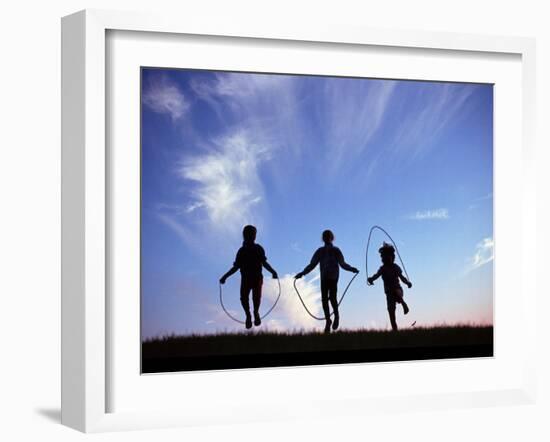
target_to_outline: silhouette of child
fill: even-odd
[[[395,313],[396,309],[396,303],[402,304],[404,314],[409,313],[409,308],[403,298],[403,290],[399,282],[399,279],[411,289],[412,283],[403,275],[402,270],[395,262],[395,250],[393,246],[384,242],[379,251],[383,265],[378,270],[375,274],[367,279],[369,285],[373,285],[375,280],[382,276],[387,302],[387,307],[393,332],[397,331],[398,327],[396,321]]]
[[[240,270],[241,274],[240,299],[241,303],[246,315],[245,326],[249,330],[252,326],[252,320],[250,312],[249,297],[250,291],[252,291],[253,308],[254,318],[254,325],[259,326],[261,322],[259,311],[261,300],[261,295],[263,280],[262,267],[265,267],[272,275],[274,279],[278,278],[277,272],[273,269],[267,261],[264,249],[261,245],[255,243],[257,229],[251,225],[246,225],[243,230],[243,245],[238,251],[232,268],[220,278],[220,284],[225,284],[228,277]]]
[[[325,333],[329,333],[331,325],[334,330],[338,329],[339,323],[339,312],[337,298],[337,286],[339,275],[339,267],[354,273],[359,273],[358,269],[347,264],[340,249],[333,245],[334,235],[330,230],[325,230],[322,235],[322,239],[325,245],[317,249],[310,262],[302,271],[294,276],[298,279],[312,271],[318,263],[320,265],[321,283],[321,294],[322,306],[326,322],[325,327]],[[334,312],[334,322],[330,320],[329,301]]]

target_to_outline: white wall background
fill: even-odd
[[[550,375],[550,334],[546,319],[550,311],[549,295],[543,283],[543,265],[550,260],[544,249],[550,250],[549,235],[542,228],[549,225],[549,181],[546,169],[550,163],[550,138],[546,129],[550,118],[550,92],[547,80],[550,76],[550,14],[545,1],[527,0],[517,1],[477,0],[447,1],[440,0],[322,1],[275,0],[268,2],[242,0],[156,1],[133,0],[57,0],[46,2],[20,0],[5,2],[0,7],[0,281],[0,439],[7,441],[46,439],[69,441],[92,437],[96,440],[186,440],[228,441],[254,438],[262,441],[297,440],[433,440],[458,441],[473,440],[550,440],[550,382],[544,377]],[[339,419],[332,422],[316,421],[123,433],[86,436],[59,425],[60,387],[60,17],[84,8],[104,8],[134,10],[167,10],[176,14],[189,15],[245,16],[250,20],[269,17],[275,22],[289,20],[347,23],[364,26],[532,36],[538,39],[538,141],[541,152],[538,160],[540,185],[539,202],[539,256],[533,258],[533,273],[537,265],[541,290],[539,311],[540,373],[540,398],[537,405],[530,406],[369,416],[364,419]]]

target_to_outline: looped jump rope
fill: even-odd
[[[365,255],[365,264],[367,283],[368,285],[368,279],[369,275],[368,268],[368,256],[371,239],[372,234],[375,229],[379,230],[387,236],[387,237],[392,243],[403,268],[404,273],[408,280],[410,280],[409,276],[407,272],[403,261],[400,254],[397,246],[395,242],[388,232],[378,225],[375,225],[371,227],[368,238],[367,243]]]
[[[245,324],[245,321],[240,320],[232,315],[226,308],[223,302],[222,285],[220,282],[219,287],[219,299],[223,310],[229,318],[236,322],[240,324]],[[273,311],[277,304],[280,298],[281,294],[281,287],[279,279],[277,279],[278,287],[278,294],[276,299],[274,303],[269,310],[260,317],[262,320],[266,317]]]

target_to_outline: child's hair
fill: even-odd
[[[384,242],[382,246],[379,250],[382,262],[385,264],[390,264],[394,262],[395,260],[395,251],[394,247],[390,244]]]
[[[243,239],[246,241],[254,241],[256,237],[257,231],[256,227],[252,225],[246,225],[243,229]]]
[[[334,241],[334,235],[332,231],[327,229],[328,230],[323,231],[322,235],[322,239],[325,243],[329,243]]]

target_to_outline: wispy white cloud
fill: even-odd
[[[343,168],[357,164],[357,157],[372,149],[364,174],[383,166],[387,159],[388,149],[375,146],[376,136],[384,125],[389,113],[399,110],[399,100],[396,96],[397,81],[361,81],[349,79],[327,79],[312,88],[300,77],[256,74],[220,73],[212,77],[191,80],[190,86],[196,97],[205,101],[219,116],[224,131],[214,139],[210,134],[202,139],[200,148],[190,155],[186,150],[177,172],[183,183],[187,198],[179,211],[180,222],[192,234],[196,231],[240,234],[243,225],[249,223],[262,223],[261,213],[266,207],[262,177],[269,172],[274,189],[284,190],[291,185],[289,177],[296,176],[291,169],[301,167],[300,161],[296,161],[296,156],[303,155],[301,148],[302,138],[311,136],[311,130],[317,131],[320,139],[327,143],[326,155],[314,166],[341,176]],[[431,138],[451,121],[471,93],[443,86],[440,93],[429,99],[420,101],[425,106],[414,119],[404,121],[396,137],[405,139],[409,142],[419,141],[424,136]],[[448,209],[436,209],[417,212],[409,217],[416,220],[449,219]],[[308,108],[317,122],[313,128],[301,120],[304,112],[298,112],[301,100],[310,100]]]
[[[491,262],[494,258],[494,241],[492,237],[486,237],[479,242],[476,246],[474,255],[469,260],[469,265],[467,271],[471,271],[481,267],[486,264]]]
[[[476,201],[480,201],[489,200],[493,198],[493,193],[491,192],[488,193],[482,196],[475,199],[473,200]]]
[[[190,83],[191,88],[198,98],[208,103],[223,124],[254,125],[256,130],[266,131],[266,119],[271,124],[293,110],[294,92],[292,87],[295,77],[279,75],[230,73],[217,73],[213,79],[205,80],[194,79]],[[259,126],[256,120],[263,120]]]
[[[185,207],[185,211],[186,213],[190,213],[202,207],[204,207],[204,205],[202,202],[198,201],[188,205]]]
[[[326,79],[320,102],[321,107],[318,111],[321,115],[330,154],[330,168],[334,173],[347,164],[354,164],[356,157],[372,146],[372,141],[384,122],[397,82],[389,80],[381,81],[359,82],[353,79]]]
[[[252,141],[248,133],[242,132],[237,132],[214,141],[212,150],[206,153],[185,157],[178,169],[179,176],[188,183],[194,183],[189,192],[190,202],[185,208],[187,214],[195,214],[200,217],[201,222],[207,221],[209,230],[238,233],[244,224],[252,222],[256,216],[253,212],[253,207],[261,203],[263,199],[263,187],[259,175],[259,165],[267,159],[268,149]]]
[[[160,210],[157,212],[157,216],[160,221],[168,227],[185,243],[189,245],[199,247],[200,243],[196,236],[183,223],[179,221],[178,212],[180,210],[179,207],[176,211],[170,210],[171,211],[164,210]]]
[[[485,201],[492,200],[493,196],[493,195],[492,191],[490,193],[474,199],[470,205],[468,206],[468,210],[472,210],[477,208]]]
[[[182,92],[177,85],[166,77],[161,75],[153,78],[145,88],[142,97],[143,103],[153,111],[162,114],[168,114],[175,121],[183,117],[188,110],[190,105]]]
[[[180,218],[172,218],[176,223],[176,227],[181,226],[192,235],[184,235],[176,231],[181,238],[201,236],[206,233],[215,241],[216,234],[224,235],[225,243],[238,240],[243,225],[251,223],[261,228],[265,203],[263,182],[260,177],[261,168],[268,166],[277,149],[280,159],[280,150],[284,144],[281,140],[293,131],[282,122],[293,108],[294,94],[291,87],[295,77],[269,75],[220,73],[206,80],[195,79],[189,84],[197,98],[204,100],[219,117],[223,131],[215,135],[208,134],[201,139],[199,149],[183,151],[176,172],[184,186],[185,196],[180,208],[172,213]]]
[[[395,137],[394,149],[402,155],[406,152],[412,157],[428,150],[434,143],[445,129],[457,121],[475,88],[471,85],[466,86],[446,83],[434,90],[434,85],[426,85],[426,90],[418,86],[415,91],[415,95],[406,97],[409,106],[414,106],[415,99],[418,103],[416,112],[410,112],[406,118],[400,123],[400,128]]]
[[[221,74],[216,74],[214,81],[203,81],[195,80],[191,82],[191,86],[198,97],[211,103],[211,100],[225,99],[228,97],[244,99],[242,98],[248,98],[256,100],[261,99],[262,93],[273,91],[279,91],[284,93],[284,86],[288,84],[293,78],[289,76],[279,75],[251,74],[230,73],[225,73]]]
[[[427,220],[446,220],[450,218],[449,211],[447,208],[441,208],[437,209],[427,210],[422,211],[418,211],[406,217],[412,220],[422,221]]]

